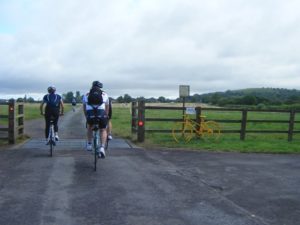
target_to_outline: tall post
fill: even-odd
[[[288,140],[289,142],[292,141],[293,137],[294,124],[295,116],[295,111],[293,110],[291,110],[290,113],[289,125],[288,136]]]
[[[145,136],[145,101],[141,100],[143,101],[139,101],[138,106],[138,124],[137,141],[140,142],[144,142]]]
[[[247,110],[243,110],[242,113],[241,129],[240,134],[240,140],[245,140],[246,132],[247,116]]]
[[[16,112],[15,105],[15,101],[16,100],[13,99],[9,100],[8,109],[8,130],[9,128],[8,135],[8,140],[10,144],[15,144],[16,142],[16,122],[15,118]]]

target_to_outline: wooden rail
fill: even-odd
[[[226,123],[239,124],[239,129],[222,129],[220,133],[239,133],[240,137],[240,140],[245,140],[247,133],[279,133],[287,134],[287,140],[292,142],[294,134],[300,133],[300,130],[295,130],[295,124],[300,123],[300,121],[295,120],[296,113],[300,113],[300,111],[294,110],[263,110],[243,109],[221,108],[209,108],[195,107],[195,121],[198,121],[202,111],[208,111],[231,112],[240,112],[241,114],[240,119],[226,119],[226,120],[218,118],[210,119],[219,123]],[[144,142],[146,132],[170,133],[173,131],[170,129],[160,129],[146,128],[146,124],[149,122],[171,122],[182,121],[182,118],[150,118],[145,116],[146,110],[171,110],[184,111],[189,107],[182,107],[146,106],[144,101],[137,102],[133,102],[131,111],[132,113],[132,133],[137,135],[137,142]],[[267,120],[263,119],[248,119],[249,112],[255,112],[278,113],[287,113],[289,120],[277,120],[271,119]],[[247,125],[250,123],[282,123],[288,125],[286,130],[264,130],[247,129]]]
[[[1,125],[0,130],[0,135],[1,133],[0,139],[3,140],[7,140],[9,144],[15,144],[18,137],[22,136],[24,133],[24,104],[22,103],[16,103],[15,100],[10,100],[7,102],[1,102],[0,105],[3,106],[7,106],[8,110],[8,113],[4,115],[0,115],[0,119],[6,123],[8,125]]]

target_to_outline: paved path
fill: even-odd
[[[298,225],[300,220],[300,155],[278,155],[223,153],[170,151],[157,149],[147,150],[135,148],[122,139],[114,139],[110,144],[106,159],[99,161],[99,169],[94,173],[93,168],[93,158],[91,154],[83,150],[84,142],[83,136],[84,132],[81,113],[73,113],[65,116],[61,121],[60,135],[62,139],[55,150],[53,157],[49,157],[47,147],[43,144],[41,132],[36,132],[33,139],[18,148],[4,150],[0,150],[0,225],[99,225],[220,225]],[[71,129],[72,135],[66,131]]]

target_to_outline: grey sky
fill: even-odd
[[[78,90],[82,93],[88,90],[93,80],[99,80],[104,83],[104,89],[114,98],[126,93],[134,97],[142,96],[149,97],[177,97],[179,84],[191,85],[191,94],[230,90],[252,87],[274,87],[300,89],[299,63],[300,15],[298,11],[300,2],[295,0],[284,1],[280,0],[206,0],[87,0],[62,0],[0,0],[0,98],[13,94],[39,97],[44,93],[48,85],[53,84],[57,87],[59,93]]]

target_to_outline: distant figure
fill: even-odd
[[[40,111],[41,115],[44,115],[45,119],[46,126],[45,127],[45,132],[46,144],[48,144],[49,139],[48,141],[50,123],[51,119],[53,119],[54,125],[55,138],[57,142],[59,140],[58,133],[58,120],[60,115],[63,115],[64,109],[63,101],[62,100],[61,96],[55,93],[57,89],[53,86],[49,86],[47,90],[49,92],[43,98],[43,100],[40,106]],[[46,104],[45,110],[44,108],[44,104]]]
[[[73,98],[72,101],[72,109],[74,113],[75,111],[75,107],[77,103],[75,98]]]

